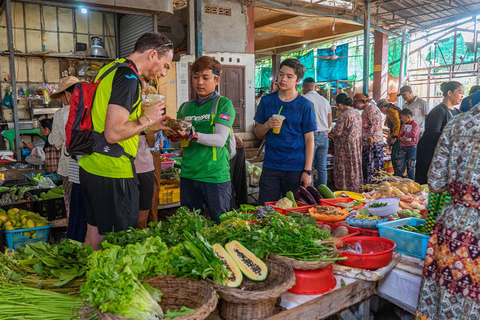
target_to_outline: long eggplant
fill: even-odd
[[[316,204],[316,200],[315,199],[307,190],[307,189],[302,186],[300,186],[298,190],[299,190],[303,197],[307,200],[310,205],[315,204]]]
[[[294,195],[295,200],[296,200],[303,203],[308,204],[308,202],[302,195],[298,190]]]
[[[317,189],[316,189],[312,186],[307,186],[306,188],[308,192],[312,195],[315,200],[317,204],[320,204],[320,199],[322,199],[322,197],[318,191]]]

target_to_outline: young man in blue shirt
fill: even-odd
[[[297,59],[286,59],[281,63],[278,78],[278,91],[263,97],[259,104],[254,118],[256,122],[255,133],[258,138],[266,140],[265,155],[260,183],[259,203],[279,200],[289,191],[296,192],[300,184],[307,186],[311,184],[312,178],[312,165],[314,149],[314,133],[317,129],[312,102],[297,93],[296,87],[302,79],[305,73],[305,68]],[[286,118],[282,121],[272,116],[279,113]],[[278,130],[280,126],[279,134],[274,132]]]

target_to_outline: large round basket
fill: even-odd
[[[228,320],[263,319],[270,317],[276,313],[276,305],[278,298],[295,284],[295,276],[292,268],[280,262],[269,260],[265,260],[268,270],[268,274],[266,280],[261,282],[252,281],[244,277],[242,284],[236,288],[232,288],[217,284],[212,282],[214,287],[221,299],[220,306],[220,314],[223,319]]]
[[[218,300],[212,285],[204,281],[199,281],[187,279],[182,279],[170,276],[159,276],[159,277],[148,279],[144,281],[148,283],[153,287],[162,291],[163,295],[160,302],[161,307],[164,311],[169,310],[173,311],[178,310],[183,306],[189,308],[198,310],[186,315],[173,318],[179,320],[199,320],[206,319],[216,308]],[[109,313],[104,313],[97,311],[100,320],[127,320],[127,318]]]
[[[271,259],[282,263],[294,269],[301,270],[313,270],[325,268],[331,265],[335,261],[303,261],[297,260],[282,256],[274,254],[270,254],[269,257]]]

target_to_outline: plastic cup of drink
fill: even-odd
[[[279,127],[274,127],[272,130],[274,134],[279,134],[282,126],[283,124],[284,119],[285,121],[285,116],[276,114],[273,114],[272,117],[281,121],[281,123]]]
[[[160,101],[163,101],[165,97],[165,96],[157,94],[149,94],[147,95],[150,102],[150,105],[152,105]]]
[[[165,97],[162,95],[152,94],[148,94],[142,101],[142,114],[145,114],[147,109],[154,104],[160,101],[163,101]]]

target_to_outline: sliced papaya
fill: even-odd
[[[264,262],[259,259],[250,251],[237,241],[231,241],[224,246],[226,250],[237,264],[239,268],[244,275],[251,280],[256,281],[262,281],[266,279],[268,272],[267,267]]]
[[[219,244],[215,244],[211,247],[214,249],[216,255],[222,262],[225,267],[230,273],[226,283],[227,287],[239,287],[243,280],[243,275],[239,268],[237,264],[227,251]]]

